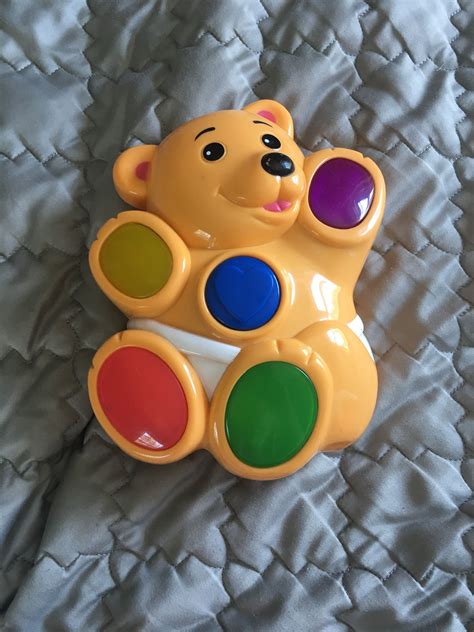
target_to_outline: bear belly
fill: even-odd
[[[186,356],[195,369],[201,381],[209,399],[211,399],[222,376],[229,365],[237,356],[241,349],[235,346],[194,334],[190,332],[172,327],[151,319],[133,319],[128,322],[127,328],[132,329],[149,331],[163,337],[171,343],[182,353]],[[363,332],[364,328],[361,318],[357,315],[348,325],[361,340],[373,359],[373,354],[367,339]]]

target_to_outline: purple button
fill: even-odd
[[[374,193],[374,181],[369,172],[359,164],[351,160],[342,158],[336,158],[327,161],[317,170],[313,177],[309,188],[308,199],[311,211],[319,221],[334,228],[343,229],[351,228],[363,221],[370,208]]]

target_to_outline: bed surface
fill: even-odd
[[[11,0],[0,5],[0,159],[1,163],[0,264],[0,391],[0,598],[4,628],[9,631],[62,630],[325,631],[474,630],[473,568],[474,394],[474,252],[474,2],[470,0],[337,1],[268,0],[190,1]],[[112,188],[111,169],[118,152],[133,144],[158,142],[179,123],[212,110],[239,107],[258,98],[276,98],[294,115],[298,141],[308,152],[334,145],[357,149],[375,159],[385,175],[388,193],[385,221],[357,286],[356,301],[377,361],[381,389],[375,417],[363,438],[341,454],[320,454],[300,472],[282,481],[261,483],[235,479],[205,453],[197,453],[180,463],[160,468],[133,461],[113,446],[92,417],[85,378],[94,352],[106,338],[124,327],[125,321],[95,285],[87,266],[87,249],[101,225],[125,207]]]

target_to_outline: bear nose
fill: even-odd
[[[294,164],[290,157],[284,154],[276,152],[272,152],[264,155],[261,160],[262,168],[271,175],[280,176],[289,176],[295,170]]]

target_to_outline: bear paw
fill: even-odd
[[[91,247],[89,256],[92,273],[104,293],[127,315],[149,317],[158,315],[170,307],[178,297],[185,285],[189,275],[190,265],[190,257],[188,249],[182,240],[170,227],[157,217],[144,211],[126,211],[106,223],[99,232],[96,240]]]

